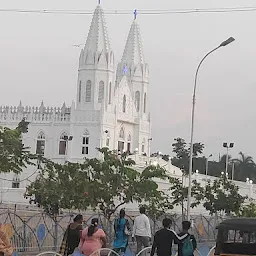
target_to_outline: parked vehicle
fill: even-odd
[[[256,218],[234,218],[232,219],[228,219],[219,224],[218,228],[218,233],[216,242],[215,255],[225,256],[244,255],[256,255]]]

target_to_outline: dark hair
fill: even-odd
[[[125,216],[125,211],[126,210],[122,209],[120,211],[120,218],[124,218]]]
[[[93,218],[91,222],[91,225],[89,226],[87,236],[90,237],[95,233],[95,229],[98,225],[98,218]]]
[[[184,221],[183,220],[182,225],[183,230],[189,230],[191,226],[191,222],[189,221]]]
[[[169,228],[172,224],[172,220],[168,218],[164,218],[166,219],[163,219],[162,223],[164,227],[165,228]]]
[[[73,220],[74,222],[78,222],[83,221],[83,216],[80,214],[78,214]]]
[[[141,206],[139,210],[141,214],[145,214],[146,210],[145,207],[142,206],[142,208]]]

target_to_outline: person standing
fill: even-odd
[[[93,254],[93,252],[95,256],[101,255],[97,251],[102,248],[106,248],[106,235],[104,231],[100,228],[99,229],[98,224],[99,222],[97,218],[93,218],[95,219],[92,219],[91,225],[83,230],[82,233],[80,243],[80,252],[86,256],[89,256]]]
[[[143,248],[149,247],[149,242],[151,238],[151,231],[149,219],[146,215],[146,211],[145,207],[140,207],[139,212],[140,210],[140,215],[136,217],[134,222],[132,238],[134,242],[135,237],[136,238],[137,246],[137,253],[139,253]]]
[[[10,242],[10,238],[6,229],[7,226],[2,224],[0,224],[0,256],[5,256],[3,255],[11,256],[14,250]]]
[[[168,256],[172,255],[172,248],[173,242],[180,244],[183,240],[187,238],[188,235],[186,234],[179,236],[173,230],[169,230],[172,224],[172,220],[168,218],[165,218],[162,223],[163,224],[163,228],[161,230],[157,231],[154,237],[154,239],[151,252],[151,256],[154,256],[156,250],[158,256]]]
[[[189,230],[191,226],[191,222],[189,221],[183,221],[182,224],[182,231],[179,235],[179,236],[183,236],[183,235],[187,234],[188,237],[181,243],[178,244],[178,256],[193,256],[195,251],[197,247],[197,243],[195,237],[189,233]]]
[[[59,253],[64,256],[71,255],[78,246],[80,241],[80,234],[83,228],[82,226],[83,220],[83,216],[80,214],[74,218],[73,223],[70,224],[65,232],[60,249]]]
[[[130,234],[131,236],[131,231],[130,227],[129,222],[125,217],[125,210],[123,209],[120,210],[119,218],[116,219],[114,223],[115,239],[113,244],[114,252],[115,250],[118,254],[121,250],[121,254],[122,256],[125,252],[128,245],[128,239]]]

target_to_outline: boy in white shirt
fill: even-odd
[[[151,231],[149,219],[145,214],[146,210],[145,211],[145,207],[140,207],[139,212],[140,210],[140,215],[135,218],[133,229],[133,232],[132,237],[134,242],[134,238],[136,238],[137,246],[137,253],[138,253],[144,248],[149,247],[149,242],[151,238]]]

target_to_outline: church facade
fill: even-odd
[[[136,153],[130,157],[135,160],[137,170],[141,169],[155,161],[171,175],[181,179],[183,174],[180,169],[161,159],[150,158],[151,126],[148,104],[149,70],[148,65],[145,61],[139,27],[135,16],[130,29],[122,57],[119,62],[115,63],[114,53],[110,44],[102,6],[98,5],[94,12],[87,39],[79,58],[76,100],[69,106],[64,103],[62,107],[45,107],[43,101],[39,107],[30,107],[20,104],[16,107],[6,106],[0,107],[0,126],[15,128],[24,117],[30,123],[28,133],[23,135],[23,143],[30,148],[32,153],[42,154],[47,158],[60,163],[67,161],[80,162],[86,157],[91,158],[100,156],[96,148],[108,147],[111,151]],[[23,196],[26,186],[35,179],[38,171],[36,166],[30,166],[18,175],[10,173],[0,175],[0,203],[28,205],[28,201]],[[256,198],[256,191],[254,185],[237,182],[243,195],[248,195],[252,198]],[[170,185],[167,181],[159,181],[159,188],[167,193]],[[197,173],[194,178],[204,185],[208,177]],[[184,186],[188,186],[188,181],[184,179]],[[132,209],[138,206],[130,205]],[[203,209],[198,209],[202,213]]]
[[[115,63],[114,53],[110,44],[102,6],[98,5],[95,10],[85,45],[80,55],[79,62],[76,100],[69,108],[65,104],[60,108],[54,108],[44,107],[43,101],[39,107],[25,107],[21,104],[17,107],[10,107],[6,106],[0,108],[0,125],[14,128],[23,117],[30,123],[28,133],[24,137],[24,144],[30,147],[32,153],[41,153],[46,157],[58,162],[71,161],[79,161],[86,157],[92,158],[99,156],[96,148],[107,147],[111,150],[116,150],[120,152],[132,152],[136,151],[140,154],[148,155],[150,151],[150,118],[148,106],[149,69],[144,57],[139,27],[135,18],[132,24],[128,36],[123,55],[118,64]]]

